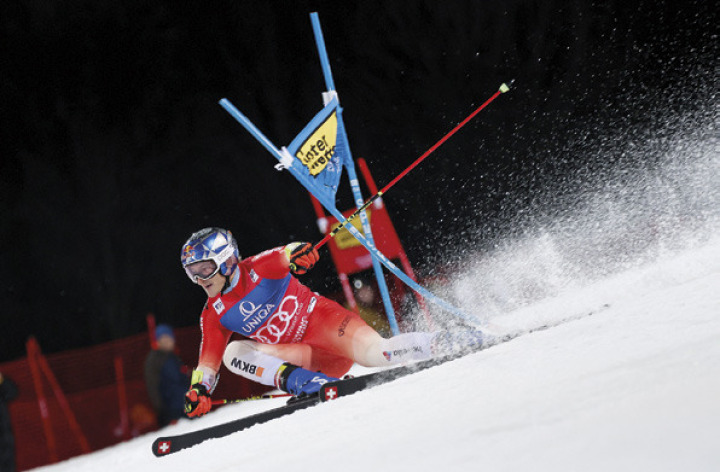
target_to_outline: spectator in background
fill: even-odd
[[[17,387],[14,381],[0,373],[0,471],[5,472],[13,472],[16,470],[15,455],[15,445],[8,403],[16,398],[18,393]]]
[[[148,355],[145,362],[144,371],[146,386],[153,407],[157,415],[158,427],[163,427],[175,421],[184,414],[184,398],[190,378],[187,374],[187,369],[175,352],[175,338],[171,326],[161,324],[156,327],[155,334],[157,349],[152,350]]]

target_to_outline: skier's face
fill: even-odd
[[[198,279],[198,283],[204,290],[209,298],[213,298],[219,294],[225,285],[226,277],[222,275],[218,272],[213,276],[206,280]]]

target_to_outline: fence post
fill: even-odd
[[[70,426],[77,438],[83,453],[87,453],[91,452],[89,445],[80,427],[58,382],[49,366],[47,360],[42,354],[39,345],[35,342],[36,355],[39,366],[45,375],[62,410]]]
[[[35,338],[31,336],[26,343],[26,350],[37,398],[49,455],[50,459],[50,463],[54,463],[58,462],[57,448],[49,414],[49,410],[42,386],[42,381],[37,356],[39,349],[38,343]]]
[[[115,355],[114,360],[118,398],[119,413],[120,419],[121,437],[126,440],[130,438],[129,418],[127,396],[124,372],[124,366],[121,355]]]
[[[156,321],[155,317],[153,313],[148,313],[146,316],[146,320],[150,342],[151,349],[157,349],[157,344],[155,336]]]

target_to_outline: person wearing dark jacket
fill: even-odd
[[[155,333],[157,345],[157,349],[152,350],[148,355],[145,362],[144,371],[147,390],[151,403],[156,413],[159,427],[164,427],[184,415],[184,398],[189,378],[187,371],[179,357],[175,353],[175,339],[172,327],[162,324],[157,326]]]
[[[14,472],[16,469],[14,436],[12,428],[8,403],[16,398],[18,393],[17,385],[9,378],[0,373],[0,471],[7,472]]]

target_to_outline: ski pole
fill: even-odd
[[[235,399],[218,399],[211,402],[213,406],[245,402],[250,401],[265,399],[271,399],[275,398],[288,397],[293,396],[288,393],[283,393],[281,394],[264,394],[245,398]]]
[[[504,82],[495,93],[454,128],[424,153],[388,184],[370,198],[359,208],[315,245],[315,249],[319,249],[323,246],[342,229],[346,226],[363,211],[369,207],[376,199],[380,197],[419,164],[481,111],[501,94],[510,90],[510,86]],[[508,83],[512,85],[513,80]]]

